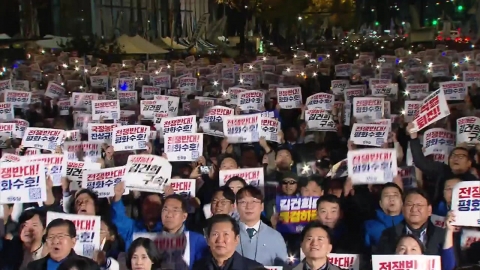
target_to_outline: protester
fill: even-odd
[[[160,269],[162,264],[162,259],[160,254],[158,253],[156,245],[154,244],[152,240],[145,238],[138,238],[133,241],[128,249],[126,261],[126,265],[129,270],[149,270]]]
[[[236,247],[240,244],[241,238],[240,233],[240,228],[238,224],[231,216],[224,214],[219,214],[212,217],[206,231],[208,245],[210,250],[210,253],[199,261],[196,262],[193,267],[194,270],[214,269],[223,269],[227,270],[242,269],[252,269],[256,267],[260,269],[265,269],[262,264],[243,256],[236,251]]]

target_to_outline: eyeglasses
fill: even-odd
[[[221,204],[219,205],[224,206],[232,202],[228,201],[230,200],[223,199],[221,200],[212,200],[211,204],[212,203],[214,205]]]
[[[47,242],[52,243],[56,238],[59,241],[61,241],[65,239],[70,237],[70,235],[68,234],[61,234],[59,235],[52,235],[47,237],[46,240]]]
[[[238,201],[237,204],[240,206],[244,207],[248,205],[256,205],[261,203],[261,201],[260,200],[256,200],[248,201],[240,200],[242,201]]]
[[[167,208],[163,208],[162,211],[164,213],[168,213],[166,214],[170,213],[175,214],[175,215],[180,213],[183,212],[182,210],[177,208],[171,209]]]
[[[297,184],[297,182],[293,180],[289,180],[291,181],[282,181],[282,185],[293,185]]]
[[[451,156],[452,159],[458,158],[459,160],[466,159],[467,157],[467,155],[463,154],[457,154],[453,153]]]

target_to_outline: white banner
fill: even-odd
[[[359,123],[367,123],[378,119],[382,119],[384,115],[384,99],[376,97],[353,97],[353,115]]]
[[[10,103],[0,103],[0,120],[10,121],[14,119],[14,109],[12,104]]]
[[[196,115],[191,115],[189,116],[183,116],[173,117],[161,118],[160,125],[155,126],[157,130],[161,131],[161,135],[171,134],[194,133],[196,133]]]
[[[88,170],[99,170],[101,169],[101,165],[100,163],[96,163],[79,161],[69,161],[71,160],[67,161],[67,169],[66,174],[67,178],[70,182],[70,190],[73,191],[79,190],[82,185],[82,183],[83,171]]]
[[[412,132],[417,132],[429,125],[449,115],[450,111],[444,95],[444,92],[440,89],[431,94],[423,100],[418,114],[413,121],[414,129],[413,127]]]
[[[320,109],[329,111],[332,110],[333,104],[334,104],[335,96],[331,94],[325,93],[316,93],[307,98],[306,103],[306,105],[308,109]]]
[[[456,141],[458,145],[459,144],[465,142],[471,145],[477,145],[480,141],[479,137],[480,129],[480,118],[472,116],[467,116],[469,117],[464,117],[457,119]]]
[[[380,147],[387,142],[390,127],[386,125],[368,124],[355,123],[352,128],[351,134],[349,139],[352,140],[354,144],[359,145],[375,146]]]
[[[23,138],[24,135],[26,130],[29,126],[29,122],[25,120],[21,119],[15,119],[11,121],[8,122],[13,123],[15,123],[15,132],[13,133],[15,138]]]
[[[425,150],[424,153],[425,156],[432,154],[441,152],[443,151],[448,152],[455,147],[455,133],[441,128],[433,128],[424,132],[423,137],[423,146]]]
[[[161,89],[160,87],[145,85],[143,85],[142,88],[141,97],[146,100],[151,99],[153,99],[155,95],[160,95],[161,93]]]
[[[247,91],[246,89],[238,87],[229,87],[228,91],[227,92],[229,101],[227,101],[227,104],[230,104],[237,105],[238,99],[238,94],[242,92]]]
[[[398,270],[402,269],[415,270],[442,270],[440,256],[416,255],[415,256],[409,255],[372,255],[372,270]]]
[[[225,135],[230,143],[258,142],[259,138],[259,134],[261,127],[261,119],[260,114],[252,114],[248,115],[225,116],[223,124],[223,130]]]
[[[30,92],[19,91],[13,90],[6,90],[4,91],[5,95],[5,102],[10,103],[16,108],[22,108],[30,104],[31,100],[32,93]]]
[[[328,112],[321,109],[310,109],[305,111],[305,120],[307,125],[307,129],[313,131],[336,131],[336,124],[333,119],[333,116]]]
[[[223,186],[229,179],[235,176],[240,177],[246,181],[247,185],[252,185],[263,190],[264,184],[264,172],[263,168],[247,168],[245,169],[223,170],[219,170],[219,186]]]
[[[88,126],[88,141],[91,142],[97,142],[102,143],[110,141],[112,137],[112,133],[114,128],[120,126],[119,124],[115,124],[93,123],[89,123]]]
[[[480,181],[463,181],[465,182],[460,182],[455,185],[453,190],[452,197],[451,210],[455,212],[455,221],[451,224],[457,226],[476,227],[480,227]]]
[[[193,134],[173,134],[165,135],[164,140],[164,153],[166,153],[168,160],[172,162],[177,161],[194,161],[196,162],[203,152],[203,133],[195,133]]]
[[[168,101],[150,100],[141,100],[140,103],[140,114],[146,119],[154,119],[154,114],[156,113],[160,113],[163,115],[167,115],[168,117]]]
[[[278,136],[278,133],[281,129],[281,123],[275,119],[274,119],[267,117],[261,117],[261,121],[260,138],[264,137],[267,141],[271,141],[275,142],[280,143]]]
[[[237,106],[239,106],[241,110],[252,110],[261,111],[264,106],[265,98],[264,94],[262,91],[254,90],[250,90],[248,91],[240,92],[238,95],[238,101]]]
[[[397,175],[398,171],[397,164],[397,157],[395,149],[362,149],[358,150],[348,151],[347,156],[348,175],[352,180],[352,184],[382,184],[393,181],[393,177]]]
[[[447,100],[461,100],[463,101],[467,92],[468,88],[466,83],[465,82],[457,81],[451,81],[449,82],[440,82],[440,88],[443,89],[446,101]]]
[[[114,127],[112,134],[112,146],[114,147],[114,151],[139,150],[148,149],[146,144],[150,135],[150,127],[142,125],[130,125],[126,126]]]
[[[164,193],[165,184],[170,180],[172,172],[172,166],[168,161],[168,160],[162,157],[153,155],[130,155],[127,162],[126,167],[127,171],[123,179],[126,185],[129,189],[157,193]]]
[[[58,98],[64,95],[65,93],[65,88],[57,84],[52,81],[50,81],[45,92],[45,96],[49,97],[52,99]]]
[[[40,162],[30,162],[22,161],[13,163],[9,162],[1,164],[0,172],[2,177],[0,195],[0,204],[26,203],[35,202],[45,202],[47,197],[46,190],[45,165]]]
[[[429,86],[427,83],[423,83],[415,84],[408,83],[407,85],[406,83],[405,94],[406,94],[413,100],[421,100],[428,96],[429,92]]]
[[[405,103],[404,116],[405,122],[409,123],[409,122],[413,121],[413,120],[417,114],[418,113],[419,113],[421,105],[422,105],[422,101],[416,101],[406,100]]]
[[[277,94],[278,104],[280,105],[281,109],[294,109],[301,108],[302,102],[302,97],[301,88],[299,87],[290,87],[282,88],[278,87],[277,90]]]
[[[34,128],[28,127],[26,130],[22,140],[23,147],[32,147],[51,151],[55,150],[57,146],[60,146],[64,137],[64,130],[43,128]]]
[[[82,183],[81,187],[90,189],[97,194],[99,198],[105,198],[114,196],[114,186],[122,181],[126,171],[126,166],[117,167],[97,170],[84,170],[82,176]]]
[[[135,105],[137,104],[138,96],[137,98],[138,92],[136,91],[117,91],[117,98],[119,101],[120,105],[124,105],[127,106],[131,105]]]
[[[61,178],[66,176],[67,165],[67,161],[66,157],[62,154],[41,154],[37,155],[33,155],[23,156],[22,160],[26,162],[39,162],[44,164],[47,170],[46,174],[51,177],[54,186],[61,186]]]
[[[99,120],[101,116],[105,117],[105,120],[118,120],[120,116],[120,104],[118,100],[96,100],[92,101],[92,119],[95,120]]]
[[[334,95],[342,95],[345,89],[349,87],[349,81],[347,80],[332,80],[331,83],[331,90]],[[338,74],[337,76],[339,76]]]

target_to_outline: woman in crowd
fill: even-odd
[[[126,265],[129,270],[154,270],[161,269],[161,262],[162,258],[156,246],[152,240],[145,238],[138,238],[132,242],[127,252]]]

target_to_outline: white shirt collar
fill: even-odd
[[[253,226],[251,227],[247,226],[244,222],[245,228],[245,230],[249,228],[252,228],[256,230],[257,233],[259,230],[260,225],[261,221],[260,220]]]

